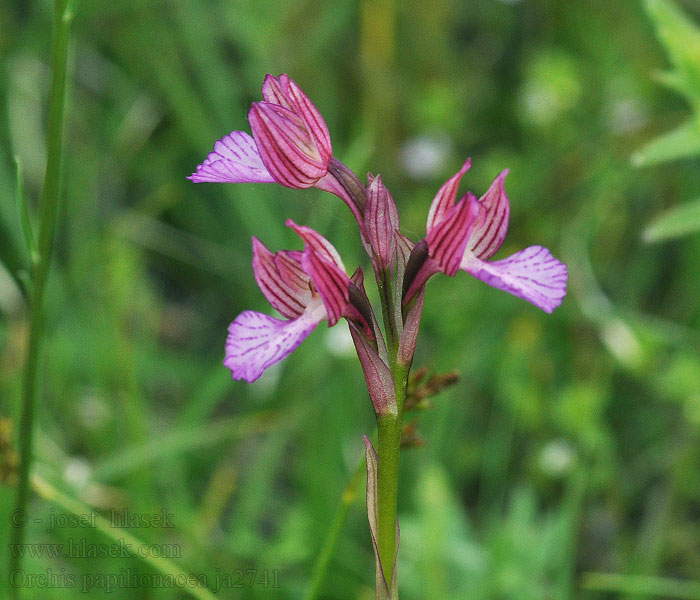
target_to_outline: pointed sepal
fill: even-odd
[[[262,85],[262,96],[265,101],[272,104],[277,104],[291,111],[301,119],[318,153],[324,160],[328,160],[332,153],[330,137],[326,124],[320,113],[299,86],[284,73],[277,77],[267,74]]]
[[[278,183],[287,187],[299,189],[311,187],[327,173],[328,159],[321,156],[309,137],[309,133],[301,119],[291,111],[281,106],[264,102],[255,102],[251,107],[248,118],[262,161],[266,168]]]
[[[301,238],[305,245],[311,248],[324,258],[333,262],[344,271],[344,266],[341,257],[333,245],[324,237],[310,227],[298,225],[290,219],[286,219],[285,225],[293,230]]]
[[[481,209],[480,204],[472,194],[469,193],[454,206],[445,212],[441,220],[427,230],[426,241],[430,256],[438,265],[440,270],[449,276],[454,276],[458,269],[473,227],[479,217]]]
[[[451,209],[455,202],[457,191],[461,178],[471,166],[471,160],[468,158],[457,173],[448,179],[441,187],[432,201],[428,216],[426,229],[429,230],[442,220],[447,212]]]
[[[509,202],[504,189],[504,180],[509,171],[505,169],[494,180],[485,194],[478,200],[482,210],[478,219],[471,232],[467,246],[472,253],[478,258],[485,260],[491,257],[500,247],[507,232],[509,220]]]
[[[271,253],[257,238],[253,237],[252,241],[253,253],[252,266],[255,279],[261,291],[271,305],[281,314],[291,319],[301,316],[311,299],[311,291],[309,285],[309,277],[303,270],[300,263],[289,254],[281,252],[276,254]]]
[[[336,263],[322,256],[308,245],[302,255],[302,267],[309,275],[314,288],[320,297],[325,307],[328,320],[328,327],[333,326],[346,311],[349,301],[349,278],[343,270],[338,267]]]

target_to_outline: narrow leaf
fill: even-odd
[[[694,122],[690,121],[669,132],[654,139],[637,152],[632,155],[631,160],[633,166],[640,167],[647,166],[667,161],[700,155],[700,129]]]
[[[652,221],[642,233],[642,239],[647,243],[655,243],[685,236],[700,231],[700,197],[699,199],[680,205],[668,210]]]
[[[682,82],[682,89],[685,96],[692,102],[700,99],[700,28],[683,12],[673,3],[666,0],[646,0],[645,6],[648,14],[656,26],[657,36],[665,48],[670,60]]]

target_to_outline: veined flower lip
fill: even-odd
[[[223,363],[231,372],[233,379],[242,379],[248,382],[252,382],[259,378],[267,368],[281,360],[297,348],[325,316],[325,308],[319,298],[312,298],[302,314],[292,320],[282,320],[252,311],[243,311],[230,325],[225,347],[225,356]]]

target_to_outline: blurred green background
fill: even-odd
[[[174,527],[134,527],[128,532],[187,572],[221,580],[220,598],[303,598],[315,561],[362,454],[361,434],[372,434],[374,421],[360,369],[343,329],[319,327],[293,354],[253,385],[233,381],[221,363],[227,324],[243,309],[270,311],[250,272],[250,236],[258,236],[270,249],[299,248],[298,239],[282,225],[285,218],[316,228],[337,245],[349,270],[367,266],[350,212],[335,198],[316,190],[291,190],[272,185],[194,184],[185,179],[223,134],[248,127],[245,117],[265,74],[286,72],[299,83],[326,118],[336,155],[360,175],[380,172],[399,208],[403,234],[419,239],[434,191],[471,155],[473,166],[463,181],[478,196],[506,166],[512,225],[498,259],[531,244],[545,245],[570,268],[569,294],[552,316],[463,274],[430,281],[414,366],[460,373],[460,380],[417,417],[424,448],[404,451],[401,466],[399,579],[402,599],[583,599],[700,598],[700,235],[655,235],[655,218],[700,197],[700,153],[669,162],[673,152],[634,154],[694,116],[686,98],[658,84],[655,75],[673,64],[639,0],[547,0],[209,1],[204,0],[78,2],[72,37],[62,212],[47,299],[47,335],[40,372],[35,471],[68,498],[95,509],[171,514]],[[0,396],[3,421],[0,430],[0,531],[6,539],[13,496],[13,449],[29,320],[16,276],[27,264],[15,202],[14,154],[23,158],[25,194],[36,206],[45,164],[44,124],[50,71],[51,3],[14,1],[0,10]],[[98,575],[163,573],[158,565],[133,557],[70,557],[24,556],[25,574],[64,576],[52,585],[26,585],[25,598],[187,599],[188,593],[154,586],[105,588]],[[374,570],[361,478],[349,503],[319,599],[373,599]],[[108,545],[124,537],[75,526],[48,528],[49,518],[69,514],[58,504],[34,495],[27,542]],[[688,16],[700,23],[700,3],[678,0]],[[697,59],[700,82],[700,47],[683,41],[682,48]],[[7,591],[5,542],[1,594]],[[681,219],[686,229],[698,228],[690,217]]]

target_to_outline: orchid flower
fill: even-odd
[[[188,178],[194,182],[251,183],[277,183],[290,188],[300,189],[315,187],[335,194],[347,204],[360,224],[364,202],[361,184],[350,170],[333,157],[329,133],[324,120],[316,108],[296,83],[283,73],[277,77],[267,74],[262,85],[262,101],[253,103],[248,114],[253,137],[242,131],[234,131],[215,142],[213,150]]]
[[[257,284],[268,301],[287,320],[282,320],[252,311],[244,311],[229,326],[223,364],[230,369],[233,378],[251,382],[259,378],[263,371],[292,352],[322,320],[327,320],[330,327],[342,316],[356,316],[349,308],[349,292],[350,280],[346,273],[341,259],[335,248],[322,236],[310,228],[297,225],[289,220],[285,223],[300,236],[306,245],[304,251],[280,251],[273,254],[256,238],[252,237],[253,255],[252,267]]]
[[[503,242],[508,228],[509,204],[503,185],[508,171],[502,171],[479,200],[469,192],[456,202],[458,185],[470,165],[469,159],[438,191],[430,207],[424,239],[414,243],[399,232],[398,208],[379,176],[368,175],[364,187],[351,171],[332,155],[329,133],[321,115],[295,82],[285,75],[266,76],[262,88],[263,100],[252,104],[248,116],[253,136],[236,130],[214,143],[214,149],[189,178],[195,182],[241,182],[276,183],[296,189],[315,187],[335,194],[347,204],[358,223],[360,238],[373,266],[384,328],[383,332],[364,288],[364,274],[359,268],[349,278],[337,251],[323,236],[309,228],[286,222],[304,241],[304,250],[270,252],[256,237],[252,237],[254,278],[263,294],[282,319],[251,311],[242,312],[229,326],[223,363],[235,378],[253,382],[268,368],[292,352],[322,320],[333,326],[343,316],[348,322],[377,421],[377,452],[365,437],[367,466],[367,511],[375,557],[377,600],[393,600],[398,597],[396,562],[399,541],[397,511],[399,451],[403,441],[405,412],[412,409],[407,394],[427,280],[439,271],[453,277],[461,269],[487,284],[522,298],[548,313],[560,304],[566,291],[567,270],[544,246],[530,246],[502,260],[490,261]]]
[[[459,171],[440,187],[431,205],[427,221],[425,242],[414,252],[414,269],[416,273],[404,296],[404,303],[408,303],[416,292],[433,273],[441,272],[453,277],[457,270],[463,270],[491,286],[521,298],[550,313],[560,304],[566,292],[567,269],[565,265],[553,257],[547,248],[540,246],[530,246],[504,259],[491,262],[487,261],[500,247],[507,233],[509,214],[509,202],[504,189],[504,179],[509,171],[503,170],[494,180],[486,193],[478,200],[469,192],[455,204],[456,193],[460,180],[471,164],[468,159]],[[415,265],[418,260],[422,262],[418,270]],[[420,258],[421,250],[428,253]]]

